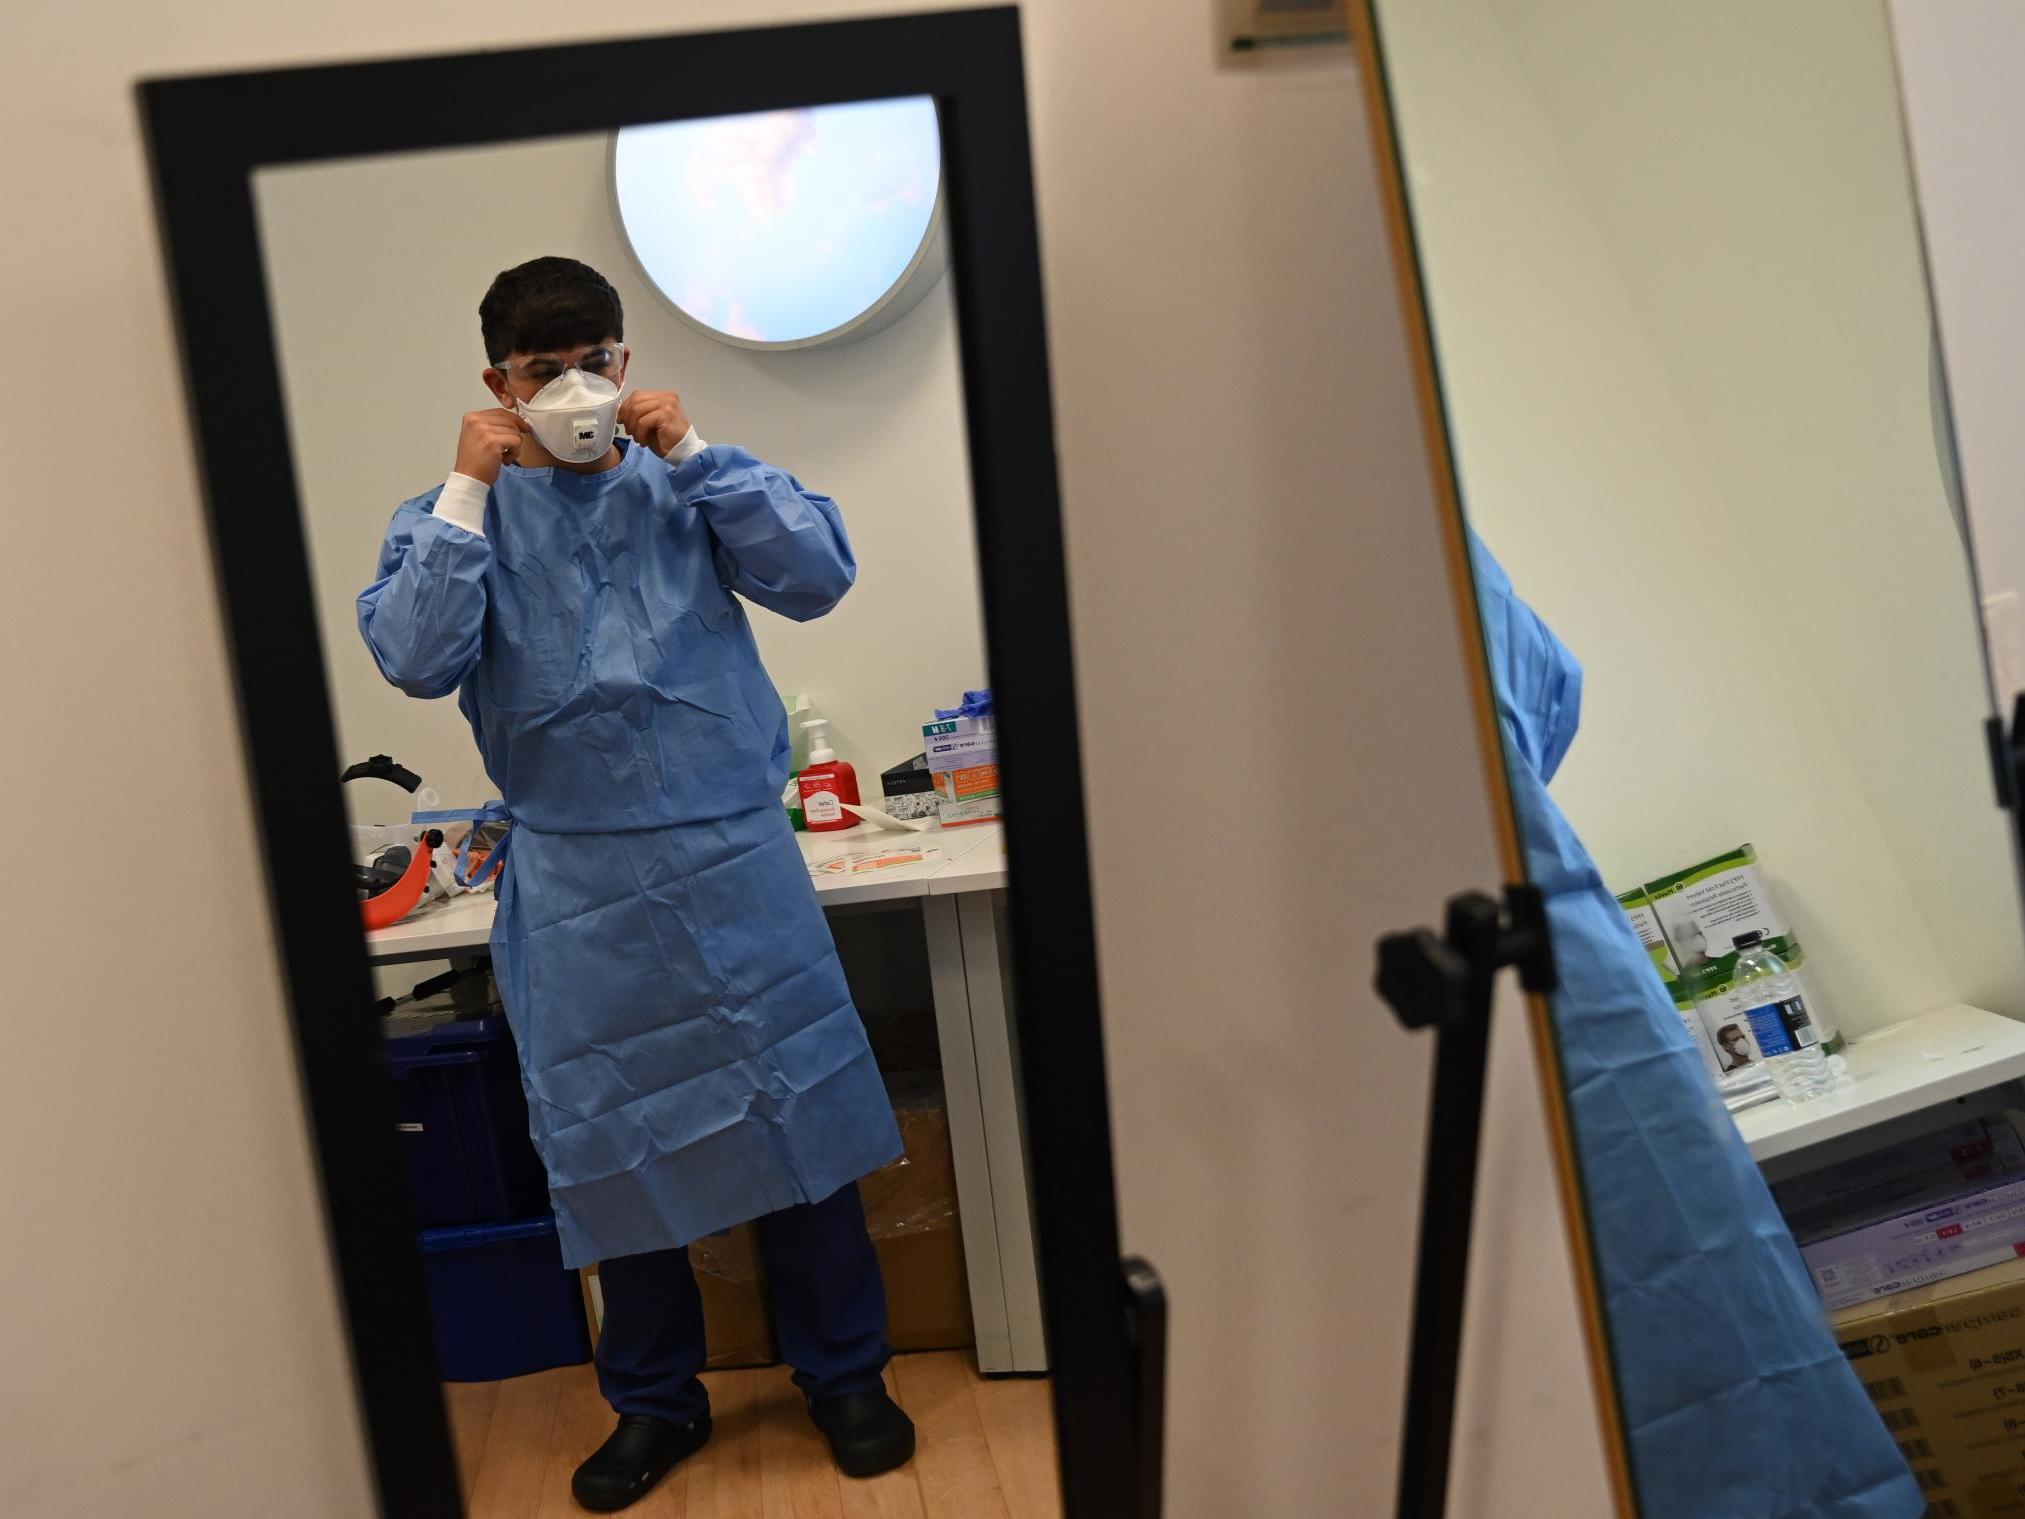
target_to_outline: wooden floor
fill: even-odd
[[[1048,1386],[1044,1381],[980,1378],[968,1351],[897,1356],[887,1372],[888,1389],[918,1425],[918,1451],[910,1466],[865,1482],[839,1476],[784,1367],[708,1373],[715,1432],[707,1448],[677,1467],[649,1497],[626,1512],[642,1519],[1060,1519]],[[470,1519],[556,1519],[583,1514],[570,1495],[571,1472],[610,1432],[615,1418],[598,1393],[593,1367],[584,1365],[496,1383],[450,1384],[446,1389]]]

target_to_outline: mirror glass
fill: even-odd
[[[2025,1056],[2025,947],[2007,823],[1994,805],[1984,728],[1993,711],[1958,505],[1884,7],[1823,0],[1776,6],[1626,7],[1599,0],[1381,0],[1375,10],[1529,872],[1546,894],[1562,978],[1554,1019],[1634,1472],[1646,1513],[1919,1512],[1921,1491],[1967,1505],[1977,1456],[1946,1446],[1914,1370],[1862,1358],[1901,1290],[2015,1292],[2013,1185],[2025,1200],[2025,1156],[2009,1116]],[[1918,1227],[1922,1210],[1969,1195],[1990,1226]]]
[[[659,1482],[666,1513],[707,1490],[718,1513],[957,1513],[1058,1511],[1002,925],[1007,883],[951,282],[923,253],[940,223],[933,103],[920,99],[637,129],[639,152],[605,134],[261,170],[255,192],[336,727],[356,878],[469,1511],[482,1516],[581,1502],[612,1508]]]

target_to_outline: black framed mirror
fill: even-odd
[[[811,1228],[911,1250],[876,1252],[886,1317],[842,1377],[737,1368],[740,1427],[701,1431],[715,1448],[764,1437],[774,1413],[898,1390],[916,1470],[944,1436],[986,1447],[1077,1516],[1132,1512],[1148,1426],[1118,1255],[1063,560],[1017,14],[1001,9],[144,82],[140,92],[291,1019],[380,1504],[386,1515],[456,1514],[479,1457],[454,1448],[440,1380],[453,1370],[575,1376],[548,1416],[556,1460],[588,1456],[589,1335],[612,1336],[612,1281],[579,1278],[592,1261],[656,1256],[655,1301],[672,1293],[679,1253],[772,1317],[755,1360],[828,1336],[782,1317]],[[613,133],[715,124],[721,220],[812,229],[856,186],[867,225],[834,239],[845,260],[905,237],[924,186],[906,147],[817,119],[894,103],[933,103],[933,236],[947,240],[947,279],[845,346],[714,346],[708,327],[749,338],[748,313],[677,321],[684,297],[614,241]],[[899,1282],[939,1281],[952,1307],[916,1399],[893,1353]],[[447,1203],[415,1156],[481,1095],[500,1152],[456,1170]],[[509,1261],[533,1259],[555,1335],[531,1347],[534,1298],[508,1297]],[[652,1464],[703,1417],[678,1396],[661,1404]],[[902,306],[867,254],[851,272],[879,306]],[[819,1413],[799,1451],[852,1460]],[[547,1181],[511,1147],[519,1098]],[[1005,1448],[989,1422],[992,1388],[1016,1391]],[[935,1095],[910,1105],[899,1082],[930,1065]],[[770,1293],[754,1296],[752,1257],[773,1268]],[[706,193],[664,164],[669,195]],[[416,1083],[445,1106],[415,1117]],[[809,1221],[848,1192],[852,1213]]]

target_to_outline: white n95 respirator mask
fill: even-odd
[[[610,381],[572,368],[543,387],[530,401],[516,402],[515,410],[528,424],[536,440],[555,458],[566,463],[589,463],[601,458],[612,445],[621,390]]]

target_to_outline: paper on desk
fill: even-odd
[[[878,827],[901,832],[925,832],[932,824],[929,818],[911,819],[901,819],[875,808],[846,802],[839,805],[862,820]]]
[[[865,874],[905,866],[930,863],[940,858],[942,851],[939,846],[895,846],[888,848],[871,848],[854,850],[808,862],[811,876],[818,880],[837,876]]]
[[[1932,1062],[1944,1061],[1974,1054],[1986,1048],[1989,1042],[1987,1035],[1973,1034],[1955,1035],[1967,1041],[1950,1047],[1926,1046],[1919,1051],[1919,1059]],[[1860,1042],[1867,1046],[1913,1030],[1932,1038],[1930,1015],[1899,1020],[1863,1035]]]

